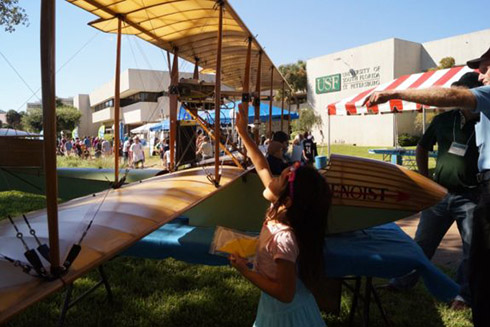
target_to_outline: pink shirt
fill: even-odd
[[[295,263],[299,253],[299,251],[294,233],[289,226],[280,223],[278,222],[270,221],[264,223],[260,233],[257,250],[255,261],[255,270],[260,273],[271,279],[275,279],[276,277],[277,265],[275,261],[277,259],[282,259]]]

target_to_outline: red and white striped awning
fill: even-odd
[[[452,83],[460,79],[463,74],[474,70],[466,66],[460,66],[447,69],[432,71],[421,73],[402,76],[392,81],[364,91],[360,93],[328,105],[328,115],[351,115],[371,113],[375,114],[380,113],[400,112],[405,111],[422,109],[422,105],[416,103],[408,102],[396,99],[383,104],[371,107],[368,110],[365,106],[361,106],[365,98],[375,91],[392,90],[419,89],[434,87],[450,87]]]

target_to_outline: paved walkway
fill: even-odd
[[[453,269],[457,269],[462,255],[462,242],[455,222],[446,234],[441,243],[432,260],[436,264]],[[419,219],[419,214],[400,220],[396,222],[405,232],[413,238],[415,234]]]

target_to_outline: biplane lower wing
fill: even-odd
[[[221,191],[248,172],[235,167],[222,166],[221,186],[217,188],[208,180],[204,169],[196,168],[156,177],[128,185],[118,189],[113,189],[70,201],[59,206],[59,227],[61,258],[63,259],[72,245],[77,243],[90,221],[94,218],[93,223],[82,243],[82,250],[68,272],[56,281],[46,281],[23,273],[22,269],[5,260],[0,260],[0,324],[43,298],[69,284],[92,269],[108,260],[140,239],[214,194]],[[0,254],[16,259],[26,261],[23,254],[25,250],[20,240],[16,239],[16,231],[7,219],[0,223]],[[28,214],[28,220],[40,241],[48,243],[48,234],[45,209]],[[14,220],[28,246],[35,249],[38,245],[23,220],[18,218]],[[43,261],[47,268],[48,263]]]
[[[60,206],[60,243],[65,252],[80,236],[91,219],[95,216],[94,224],[82,244],[82,252],[68,273],[60,280],[49,282],[30,277],[7,261],[0,261],[0,323],[46,296],[63,287],[63,283],[70,283],[88,271],[106,261],[141,238],[179,215],[184,214],[194,226],[214,226],[218,225],[250,231],[260,231],[265,211],[268,204],[262,196],[263,185],[256,174],[248,174],[239,168],[224,166],[222,170],[222,185],[218,190],[208,180],[204,169],[196,168],[153,178],[118,189],[98,193],[95,197],[89,196],[67,202]],[[332,206],[327,232],[331,234],[362,229],[401,219],[433,205],[442,199],[446,192],[444,188],[417,173],[392,164],[374,160],[347,156],[332,155],[327,168],[320,173],[327,178],[332,192]],[[0,254],[7,250],[16,258],[22,258],[24,250],[19,241],[15,239],[15,231],[7,220],[0,223]],[[29,214],[29,220],[43,242],[47,240],[46,213],[42,210]],[[17,220],[25,236],[29,234],[22,220]],[[27,242],[32,248],[37,246],[32,238],[26,237]]]

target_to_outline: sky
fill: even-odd
[[[289,63],[312,58],[394,37],[420,43],[477,31],[490,28],[488,16],[488,0],[472,0],[464,2],[457,0],[336,0],[228,0],[277,66]],[[56,77],[57,95],[61,97],[70,97],[79,94],[87,94],[113,78],[115,69],[115,51],[116,37],[96,30],[86,25],[96,17],[63,0],[56,0],[57,20],[57,34],[56,63],[58,72]],[[30,23],[29,27],[19,26],[14,33],[9,33],[0,28],[0,109],[7,111],[11,109],[22,111],[26,109],[26,103],[40,100],[40,85],[39,24],[40,0],[20,0],[19,5],[26,9]],[[132,36],[123,36],[121,71],[129,68],[167,70],[167,66],[163,51]],[[183,63],[179,65],[182,71],[192,71],[192,63]]]

